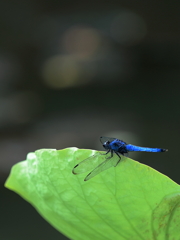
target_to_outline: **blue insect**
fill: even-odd
[[[100,140],[103,146],[107,152],[104,154],[101,152],[97,152],[93,155],[87,158],[75,166],[72,170],[73,174],[77,174],[84,173],[84,172],[92,170],[85,178],[84,181],[87,181],[101,172],[113,166],[116,167],[120,161],[121,160],[121,156],[124,155],[128,154],[128,152],[136,151],[153,152],[164,152],[168,151],[167,149],[155,148],[142,147],[129,144],[121,140],[114,138],[104,137],[100,137]],[[103,155],[108,155],[106,154],[110,153],[110,157],[106,157]],[[118,157],[118,158],[113,157],[114,152]],[[100,164],[98,163],[101,162]]]

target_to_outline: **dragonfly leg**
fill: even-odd
[[[120,159],[119,159],[114,167],[116,167],[120,161]]]
[[[115,152],[116,154],[119,158],[119,159],[115,165],[114,167],[116,167],[120,161],[121,159],[121,155],[120,157],[119,153]]]
[[[117,156],[121,159],[121,157],[118,152],[115,152]],[[122,153],[122,155],[123,155],[123,154]]]
[[[103,153],[100,155],[107,155],[110,151],[109,149],[107,152],[103,154]]]
[[[109,159],[113,157],[113,150],[108,150],[111,151],[111,156],[105,159]]]

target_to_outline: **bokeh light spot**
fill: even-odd
[[[87,27],[74,26],[66,31],[62,39],[62,43],[64,50],[68,52],[70,54],[76,54],[80,56],[85,57],[92,56],[97,51],[101,41],[101,37],[99,33],[96,29]]]
[[[133,45],[139,43],[145,36],[147,32],[147,29],[146,24],[143,18],[137,14],[128,10],[124,10],[117,15],[112,22],[111,29],[111,35],[114,39],[115,40],[121,44],[126,45]]]
[[[42,74],[44,81],[46,85],[52,88],[65,88],[69,87],[74,86],[79,83],[79,81],[81,73],[81,67],[77,60],[71,56],[62,55],[58,55],[51,58],[46,61],[43,66],[42,70]]]

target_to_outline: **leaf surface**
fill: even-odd
[[[95,153],[95,150],[89,150],[73,148],[62,149],[64,150],[46,149],[41,149],[27,155],[27,160],[18,163],[14,165],[8,178],[5,184],[6,187],[16,192],[33,205],[44,218],[57,229],[71,239],[84,240],[109,240],[113,239],[122,240],[162,240],[167,239],[180,240],[180,186],[164,175],[149,167],[131,159],[123,157],[120,163],[116,167],[112,167],[102,172],[95,177],[86,182],[82,181],[89,172],[77,175],[72,174],[73,167],[81,161]]]

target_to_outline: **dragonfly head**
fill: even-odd
[[[109,143],[110,145],[110,141],[106,141],[105,143],[104,141],[103,147],[107,150],[110,148]]]

